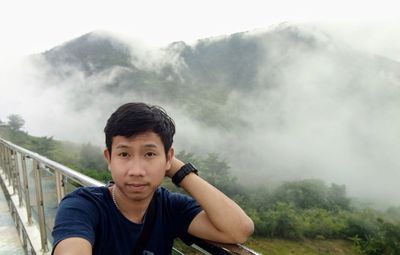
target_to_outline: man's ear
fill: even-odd
[[[103,152],[103,154],[107,162],[108,168],[108,170],[112,171],[111,170],[110,166],[111,162],[111,156],[108,150],[109,149],[105,149]]]
[[[174,149],[171,147],[168,152],[166,156],[167,164],[167,169],[170,169],[172,161],[172,160],[174,157]]]

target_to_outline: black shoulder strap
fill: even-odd
[[[149,239],[150,235],[155,223],[156,213],[156,203],[157,191],[155,191],[155,192],[150,203],[146,214],[143,228],[134,249],[132,254],[135,255],[140,255],[144,249]]]

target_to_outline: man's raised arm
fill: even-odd
[[[253,232],[254,230],[254,223],[239,206],[232,200],[216,188],[200,177],[193,173],[189,174],[181,181],[180,186],[192,196],[201,206],[204,210],[197,215],[190,224],[188,232],[197,237],[213,241],[227,243],[244,243]],[[172,177],[184,164],[183,162],[176,158],[172,160],[171,168],[167,171],[166,175]]]

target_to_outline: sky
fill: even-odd
[[[13,1],[3,1],[0,5],[0,30],[2,34],[0,53],[3,59],[13,59],[17,57],[44,51],[93,30],[105,30],[120,34],[140,41],[147,45],[161,46],[174,41],[182,40],[190,42],[200,38],[262,28],[283,22],[297,22],[323,24],[335,31],[342,39],[356,41],[360,47],[390,54],[400,60],[400,51],[393,38],[394,33],[398,39],[400,33],[396,24],[399,19],[397,9],[394,0],[372,1],[351,0],[323,1],[313,0],[291,1],[287,0],[275,1],[268,0],[264,1],[248,0],[244,1],[214,0],[191,1],[185,0],[153,1],[155,0],[141,1],[133,0],[129,1],[117,0],[109,1],[79,0],[59,1],[44,0],[28,1],[17,0]]]
[[[93,116],[93,112],[99,114],[105,109],[92,108],[77,115],[64,108],[68,103],[68,90],[55,87],[45,90],[38,89],[41,85],[30,66],[19,62],[26,56],[43,52],[91,31],[104,30],[125,38],[132,43],[158,47],[177,41],[193,42],[197,39],[259,29],[267,29],[285,22],[317,26],[334,38],[336,42],[341,42],[354,49],[384,56],[400,62],[400,20],[395,1],[351,1],[347,0],[327,1],[306,0],[298,1],[261,1],[249,0],[243,1],[221,0],[184,1],[179,0],[159,1],[126,1],[118,0],[108,1],[94,0],[45,1],[41,0],[31,1],[3,1],[0,5],[0,120],[12,113],[21,114],[26,121],[25,128],[30,134],[44,136],[55,135],[56,139],[68,137],[67,133],[77,137],[91,135],[86,138],[95,141],[102,134],[93,120],[105,121],[102,116]],[[378,197],[387,197],[393,190],[397,190],[398,162],[397,158],[398,146],[396,142],[398,122],[393,123],[394,116],[398,116],[398,109],[379,103],[386,116],[377,111],[373,117],[379,120],[371,124],[369,108],[355,121],[349,110],[355,108],[353,102],[341,103],[342,111],[337,111],[336,101],[331,105],[329,92],[325,101],[318,102],[335,113],[333,117],[303,109],[289,97],[284,109],[293,114],[289,116],[288,123],[299,123],[283,135],[273,132],[262,140],[271,147],[272,156],[266,157],[263,151],[248,150],[250,158],[256,154],[260,158],[272,159],[284,156],[284,165],[276,168],[290,168],[292,164],[302,163],[308,165],[307,159],[318,167],[326,169],[325,178],[356,187],[364,187],[360,192],[366,193],[364,184],[357,186],[359,172],[347,173],[347,169],[353,167],[360,170],[371,169],[370,180],[381,179],[380,192],[375,192]],[[301,85],[320,78],[328,85],[333,75],[337,76],[336,67],[331,68],[336,72],[329,73],[323,68],[330,64],[318,59],[310,66],[303,66],[304,60],[292,69],[301,70],[304,75],[297,79],[299,91],[281,92],[286,95],[294,95],[296,100],[303,99],[304,105],[314,108],[312,99],[324,98],[325,91],[319,93],[318,87],[304,90]],[[347,143],[355,136],[346,129],[326,130],[327,143],[313,140],[313,130],[328,124],[347,123],[367,126],[364,136],[372,141],[373,149],[356,151],[369,152],[362,155],[341,148],[351,148]],[[185,142],[195,133],[204,132],[191,120],[187,120],[178,108],[172,113],[185,124],[186,129],[179,131]],[[228,146],[218,133],[211,133],[208,144],[214,144],[215,148]],[[375,165],[389,165],[393,173],[386,174],[386,178],[381,178],[381,173],[375,171]],[[71,78],[71,88],[79,88],[80,84],[91,82],[77,76]],[[374,82],[366,72],[365,76],[372,85],[366,88],[378,95]],[[335,160],[319,157],[321,150],[326,155],[338,156]],[[84,133],[76,122],[78,117],[82,126],[87,127]],[[260,116],[258,127],[266,126]],[[306,144],[312,149],[303,151],[302,144]],[[250,142],[236,148],[252,147]],[[102,102],[112,100],[106,97],[96,100]],[[386,158],[376,152],[386,152]],[[249,141],[259,139],[250,135]],[[280,105],[279,94],[275,103]],[[266,116],[273,116],[274,110]],[[203,145],[203,139],[197,143]]]

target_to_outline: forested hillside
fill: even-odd
[[[391,207],[383,211],[376,210],[365,206],[356,205],[347,195],[345,186],[333,183],[329,185],[319,179],[307,179],[296,181],[288,181],[273,187],[267,182],[258,186],[250,186],[242,185],[230,171],[230,167],[228,163],[220,159],[218,154],[210,154],[205,157],[199,156],[189,152],[182,151],[177,154],[178,158],[194,163],[200,170],[200,175],[239,203],[251,217],[255,224],[255,238],[248,243],[256,248],[271,252],[282,249],[280,245],[311,252],[315,250],[325,249],[330,252],[335,252],[335,249],[351,249],[349,245],[343,245],[338,248],[339,242],[333,241],[324,243],[319,240],[343,240],[352,243],[351,251],[355,254],[400,254],[400,207]],[[101,152],[101,148],[88,144],[79,145],[67,142],[57,141],[50,137],[34,137],[20,130],[14,130],[7,126],[0,126],[0,137],[43,155],[99,180],[105,182],[111,179]],[[181,192],[167,179],[164,183],[169,189]],[[291,240],[293,243],[279,243],[278,239]],[[313,245],[304,240],[317,240]],[[297,242],[299,246],[294,245],[293,241]],[[342,253],[325,253],[329,254],[340,254]],[[262,240],[266,241],[265,245]]]

